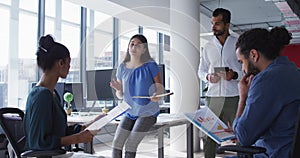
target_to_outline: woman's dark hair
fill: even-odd
[[[214,10],[212,16],[214,17],[218,17],[216,16],[222,15],[222,20],[226,25],[226,23],[230,23],[231,18],[231,14],[229,10],[222,8],[218,8]]]
[[[254,49],[258,51],[266,57],[267,59],[272,60],[279,56],[282,50],[285,46],[285,45],[289,44],[292,37],[290,33],[288,32],[286,28],[282,27],[276,27],[269,31],[267,29],[259,28],[252,29],[243,33],[239,38],[236,44],[236,49],[240,47],[240,52],[246,57],[244,58],[249,58],[249,53],[251,49]]]
[[[146,37],[140,34],[135,34],[137,35],[132,36],[129,41],[127,50],[126,55],[123,62],[127,62],[130,61],[129,46],[132,39],[136,38],[140,40],[143,44],[145,49],[145,51],[141,56],[141,62],[146,62],[150,60],[153,60],[150,55],[148,47],[148,43]]]
[[[39,40],[39,44],[38,49],[36,54],[37,56],[37,63],[38,65],[43,71],[51,69],[54,65],[56,61],[62,59],[65,63],[67,58],[70,58],[70,53],[69,51],[64,45],[54,41],[53,37],[50,35],[45,35],[47,36],[42,36]]]

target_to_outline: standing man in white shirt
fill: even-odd
[[[232,36],[229,32],[231,14],[229,10],[221,8],[214,9],[212,16],[212,30],[214,35],[213,39],[206,44],[203,49],[200,55],[200,63],[198,72],[199,78],[205,82],[208,82],[208,90],[206,96],[207,105],[220,119],[226,123],[232,124],[236,113],[239,97],[238,89],[238,85],[239,79],[243,77],[242,66],[238,61],[235,52],[235,45],[237,41],[237,37]],[[217,145],[213,140],[207,137],[204,147],[205,158],[215,158]],[[215,72],[216,67],[225,67],[221,71]]]

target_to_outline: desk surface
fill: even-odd
[[[187,124],[187,158],[193,158],[193,127],[191,123],[186,119],[182,113],[176,114],[161,113],[157,118],[157,121],[150,131],[154,130],[158,132],[158,156],[159,158],[163,158],[164,156],[164,148],[163,133],[164,129],[169,127]],[[101,113],[94,113],[83,112],[75,114],[73,113],[72,115],[68,116],[68,123],[83,123],[89,121],[93,119],[98,115]],[[92,153],[92,148],[93,144],[91,143],[85,147],[85,148],[89,149],[85,152]],[[115,125],[119,123],[119,121],[115,121],[115,120],[108,123],[114,125]]]
[[[157,120],[156,126],[167,125],[179,124],[183,124],[188,122],[188,119],[187,121],[182,113],[174,114],[162,113],[158,115]],[[92,113],[84,112],[81,112],[77,113],[73,113],[69,116],[67,118],[68,123],[84,123],[89,121],[93,119],[98,115],[101,113]],[[112,124],[118,124],[119,121],[113,121],[109,123]]]

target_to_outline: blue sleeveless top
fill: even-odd
[[[126,68],[125,63],[121,63],[118,67],[116,77],[122,81],[123,87],[123,100],[132,107],[126,112],[126,116],[131,119],[134,120],[141,116],[152,116],[156,117],[159,113],[159,107],[158,102],[153,102],[149,99],[139,98],[131,98],[134,96],[152,96],[156,92],[156,88],[154,80],[155,76],[157,76],[159,72],[158,64],[154,61],[150,61],[136,68]]]

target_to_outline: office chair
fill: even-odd
[[[25,140],[25,136],[23,130],[23,124],[24,112],[21,110],[17,108],[11,108],[7,107],[5,108],[1,108],[0,111],[0,125],[2,128],[5,135],[12,147],[14,151],[17,158],[26,157],[48,158],[52,158],[50,157],[67,153],[66,152],[66,151],[62,149],[55,150],[39,151],[34,150],[24,151]]]
[[[8,141],[5,135],[2,131],[2,128],[0,131],[1,131],[0,138],[0,157],[7,158],[9,157],[7,149]]]
[[[238,158],[253,158],[253,155],[266,152],[266,150],[265,148],[252,146],[245,147],[234,145],[227,145],[223,146],[219,146],[221,147],[217,148],[221,151],[228,151],[237,152],[237,154]],[[290,158],[299,158],[300,156],[300,117],[300,109],[299,107],[298,114],[298,115],[295,127],[295,132],[293,140],[292,148],[291,149]]]

